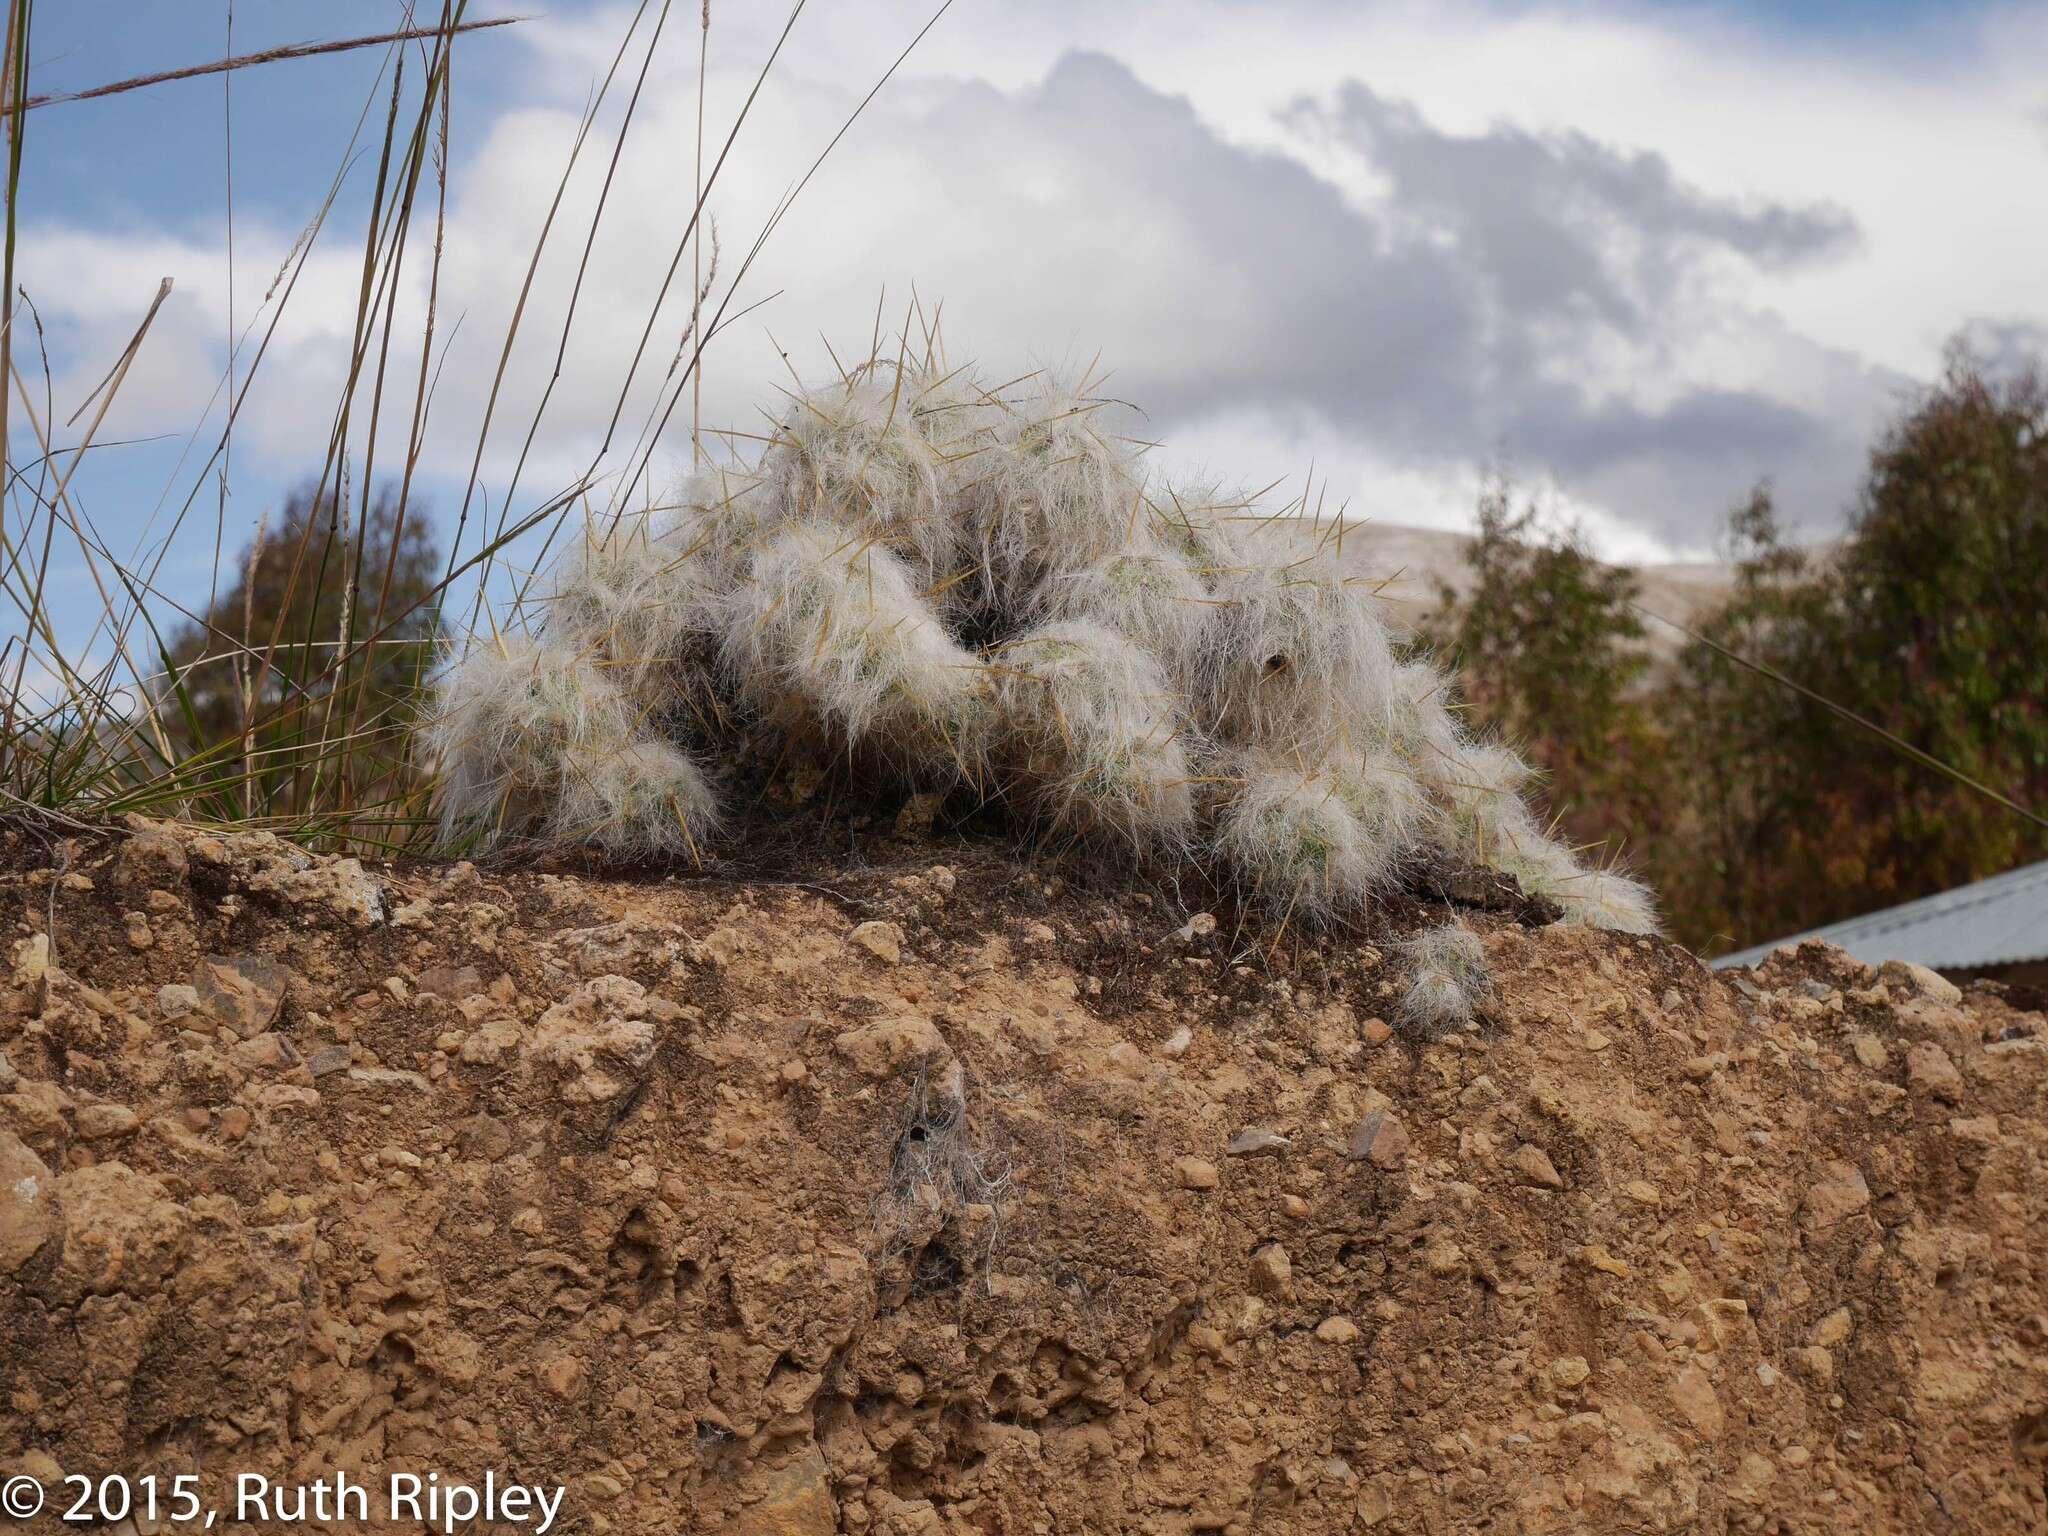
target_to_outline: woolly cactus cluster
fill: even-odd
[[[1510,750],[1469,739],[1450,710],[1447,680],[1426,662],[1399,658],[1373,597],[1325,545],[1306,554],[1258,531],[1267,518],[1225,491],[1155,481],[1136,447],[1107,430],[1094,399],[1043,377],[986,387],[969,370],[876,361],[796,398],[754,467],[699,471],[669,506],[592,526],[561,567],[542,622],[478,642],[446,673],[431,737],[442,766],[445,830],[474,846],[524,838],[627,855],[697,854],[720,832],[719,776],[736,765],[832,755],[911,788],[961,786],[1023,808],[1053,827],[1145,856],[1213,859],[1248,893],[1284,914],[1317,919],[1355,909],[1428,866],[1463,860],[1499,869],[1576,920],[1637,932],[1655,926],[1647,892],[1616,872],[1588,868],[1544,832],[1522,796],[1527,770]]]
[[[1476,934],[1457,922],[1420,931],[1397,947],[1397,956],[1409,974],[1396,1015],[1405,1030],[1433,1040],[1470,1024],[1479,1010],[1494,999],[1494,986],[1484,947]]]

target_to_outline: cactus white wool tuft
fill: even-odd
[[[855,756],[906,787],[961,783],[1125,856],[1214,858],[1244,891],[1278,911],[1322,921],[1363,909],[1411,874],[1460,859],[1501,870],[1575,920],[1635,933],[1656,928],[1650,893],[1618,872],[1589,868],[1541,829],[1523,797],[1529,770],[1504,746],[1472,741],[1455,718],[1448,679],[1424,659],[1402,659],[1374,595],[1324,546],[1302,558],[1266,559],[1249,500],[1216,485],[1169,485],[1149,477],[1140,447],[1115,435],[1087,382],[1032,375],[997,388],[930,360],[870,360],[829,385],[798,392],[757,463],[697,472],[669,505],[592,529],[562,563],[536,634],[492,634],[446,670],[428,740],[441,765],[440,808],[446,835],[473,848],[523,840],[628,855],[697,855],[720,827],[718,780],[739,766],[805,753]],[[1417,1027],[1470,1016],[1448,963],[1418,964]]]

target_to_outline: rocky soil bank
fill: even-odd
[[[1243,933],[1144,891],[1086,892],[963,843],[895,841],[809,879],[640,881],[314,861],[264,835],[207,836],[142,825],[76,834],[18,824],[0,837],[0,1362],[0,1475],[195,1473],[215,1504],[240,1473],[514,1479],[566,1488],[557,1531],[811,1533],[1794,1531],[2048,1531],[2048,1022],[2024,998],[1808,947],[1731,982],[1668,946],[1478,913],[1500,997],[1476,1032],[1428,1043],[1389,1030],[1399,970],[1380,944]]]

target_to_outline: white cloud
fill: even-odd
[[[862,347],[882,288],[892,331],[912,291],[944,307],[952,346],[995,367],[1104,358],[1115,392],[1147,406],[1166,460],[1259,480],[1318,464],[1336,496],[1382,521],[1448,524],[1468,516],[1477,464],[1501,454],[1583,514],[1615,554],[1704,548],[1723,509],[1761,472],[1777,474],[1791,512],[1819,528],[1842,507],[1870,431],[1963,321],[2048,323],[2028,231],[2048,227],[2038,86],[2048,30],[2019,13],[1996,15],[1944,60],[1825,56],[1683,15],[1405,3],[996,7],[963,2],[854,128],[779,232],[739,299],[782,296],[717,340],[706,381],[706,422],[751,427],[786,375],[771,334],[806,373],[829,365],[820,336]],[[591,80],[609,66],[627,11],[525,23],[507,111],[478,123],[456,154],[439,318],[446,354],[426,464],[442,493],[465,478],[503,336]],[[674,26],[643,95],[521,501],[572,479],[595,452],[687,212],[695,119],[695,25]],[[166,272],[179,284],[108,431],[188,428],[217,378],[226,316],[223,252],[167,215],[154,230],[30,229],[24,272],[60,343],[60,399],[94,383]],[[807,14],[726,170],[715,201],[729,278],[762,221],[926,13],[905,0]],[[289,477],[319,459],[346,364],[361,232],[326,234],[282,324],[237,448]],[[625,87],[585,148],[529,302],[484,469],[500,495],[553,358]],[[772,8],[715,6],[709,122],[722,130],[781,18]],[[250,315],[309,209],[268,209],[240,230],[238,315]],[[622,466],[677,344],[688,295],[680,284],[661,313],[607,466]],[[391,356],[383,463],[391,464],[420,360],[402,345]],[[398,335],[416,335],[425,305],[427,226],[418,224],[400,298]]]

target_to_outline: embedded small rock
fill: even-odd
[[[615,1099],[637,1081],[654,1057],[661,1027],[684,1017],[682,1009],[627,978],[606,975],[584,983],[544,1013],[522,1048],[522,1057],[530,1066],[558,1071],[563,1076],[562,1097],[569,1102],[586,1103]]]
[[[238,1043],[229,1054],[236,1065],[248,1070],[288,1070],[301,1064],[301,1055],[289,1038],[274,1031],[266,1031]]]
[[[199,962],[192,981],[202,1011],[244,1040],[270,1028],[278,1019],[291,976],[285,968],[258,955],[224,957],[208,956]]]
[[[1250,1127],[1239,1133],[1226,1147],[1226,1155],[1232,1157],[1277,1156],[1293,1145],[1288,1138],[1263,1127]]]
[[[167,1020],[173,1020],[198,1012],[202,1006],[199,991],[189,984],[173,983],[159,987],[156,994],[156,1001],[159,1015]]]
[[[321,905],[356,928],[382,924],[388,918],[388,904],[382,887],[356,857],[317,860],[281,839],[265,833],[245,833],[229,839],[234,866],[249,891],[295,906]]]
[[[1963,996],[1961,989],[1938,973],[1920,964],[1898,960],[1888,960],[1878,969],[1881,981],[1945,1006],[1954,1006],[1962,1002]]]
[[[158,1179],[119,1162],[107,1162],[68,1172],[57,1181],[56,1197],[63,1219],[62,1251],[52,1289],[57,1298],[70,1303],[85,1295],[146,1295],[162,1283],[183,1256],[192,1218]]]
[[[189,877],[189,858],[179,837],[168,831],[152,828],[133,833],[124,839],[113,859],[113,881],[123,889],[167,888],[183,885]]]
[[[47,933],[38,933],[16,942],[13,951],[15,985],[22,987],[32,987],[45,979],[50,969],[50,939]]]
[[[1548,1155],[1540,1147],[1524,1142],[1511,1156],[1510,1161],[1527,1184],[1550,1190],[1563,1189],[1563,1180]]]
[[[1409,1146],[1408,1134],[1399,1119],[1382,1111],[1369,1115],[1355,1127],[1346,1153],[1352,1160],[1367,1160],[1384,1171],[1395,1171],[1405,1164]]]
[[[915,1014],[880,1019],[836,1035],[833,1050],[864,1076],[874,1079],[891,1078],[918,1066],[952,1059],[952,1051],[932,1020]]]
[[[1868,1207],[1871,1197],[1869,1188],[1859,1168],[1845,1162],[1828,1162],[1822,1166],[1819,1176],[1808,1189],[1802,1205],[1802,1215],[1805,1225],[1811,1230],[1825,1229]]]
[[[481,974],[474,965],[450,966],[429,967],[420,974],[419,989],[422,994],[436,996],[452,1002],[457,1002],[485,991]]]
[[[1695,1364],[1688,1364],[1673,1376],[1669,1390],[1673,1403],[1692,1428],[1705,1439],[1718,1439],[1725,1429],[1725,1414],[1711,1378]]]
[[[1955,1105],[1961,1101],[1964,1091],[1964,1081],[1953,1061],[1940,1045],[1930,1042],[1922,1042],[1909,1047],[1906,1057],[1907,1079],[1912,1087],[1941,1102]]]
[[[468,1065],[494,1065],[518,1045],[520,1030],[515,1020],[494,1018],[485,1021],[462,1040],[457,1050],[458,1059]]]
[[[116,1103],[97,1103],[82,1106],[74,1113],[74,1121],[78,1134],[86,1140],[104,1140],[131,1134],[137,1127],[139,1122],[135,1111],[127,1106]]]
[[[1588,1361],[1579,1356],[1564,1356],[1552,1361],[1546,1371],[1547,1380],[1554,1389],[1567,1392],[1571,1392],[1583,1387],[1592,1374]]]
[[[849,942],[887,965],[895,965],[901,962],[904,934],[896,923],[880,920],[870,920],[857,925],[849,935]]]
[[[802,1454],[767,1473],[763,1497],[741,1509],[719,1529],[718,1536],[832,1536],[841,1529],[840,1511],[833,1495],[830,1471],[820,1450],[814,1443]],[[870,1527],[875,1536],[881,1536],[882,1526]],[[919,1527],[901,1525],[906,1533]],[[935,1521],[930,1528],[935,1531],[940,1528]],[[892,1519],[890,1529],[898,1528]]]
[[[1854,1327],[1853,1314],[1847,1306],[1842,1306],[1827,1314],[1814,1326],[1809,1335],[1809,1344],[1823,1348],[1831,1348],[1845,1342],[1851,1337]]]
[[[56,1230],[58,1219],[54,1179],[40,1157],[10,1130],[0,1129],[0,1274],[12,1274],[31,1258]]]
[[[1255,1250],[1251,1258],[1250,1279],[1255,1290],[1267,1293],[1283,1293],[1290,1287],[1292,1275],[1291,1261],[1285,1249],[1277,1243],[1269,1243]]]
[[[305,1059],[305,1065],[314,1077],[322,1077],[348,1068],[352,1058],[350,1049],[345,1045],[334,1045],[321,1048],[310,1053]]]

